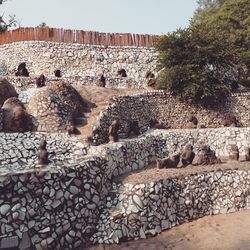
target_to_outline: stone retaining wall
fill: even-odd
[[[101,156],[105,158],[108,162],[108,167],[107,171],[108,176],[116,177],[122,174],[130,172],[134,170],[141,169],[150,164],[154,161],[156,157],[163,157],[168,154],[166,146],[166,142],[164,138],[161,133],[153,132],[141,137],[112,144],[103,145],[96,147],[91,147],[89,150],[89,154]]]
[[[67,135],[61,134],[53,134],[33,133],[29,132],[23,133],[4,133],[0,132],[0,173],[20,171],[34,169],[34,167],[37,163],[38,159],[39,146],[43,138],[45,138],[47,142],[47,149],[49,153],[49,159],[52,164],[59,164],[59,165],[67,163],[72,164],[87,154],[87,145],[80,143],[73,137]]]
[[[108,78],[107,76],[106,81],[106,88],[142,88],[144,89],[148,87],[147,84],[148,79],[144,78],[138,80],[135,85],[134,79],[133,78],[125,77],[127,78],[120,77]],[[60,78],[50,77],[46,77],[46,85],[53,84],[58,81],[63,81],[67,83],[71,84],[74,86],[79,86],[79,87],[84,85],[91,86],[96,86],[99,79],[98,77],[94,76],[87,76],[83,77],[79,76],[73,76],[71,77],[64,77]],[[17,93],[28,90],[28,89],[36,87],[36,77],[21,77],[9,76],[5,76],[6,79],[14,86]]]
[[[171,154],[177,151],[181,151],[187,143],[191,143],[194,147],[194,151],[197,152],[201,144],[208,144],[212,150],[215,150],[216,154],[221,157],[228,157],[231,152],[230,149],[232,144],[236,144],[238,146],[240,155],[245,156],[245,148],[250,146],[250,127],[246,128],[232,128],[200,129],[171,130],[157,130],[152,133],[160,138],[162,137],[165,140],[166,144],[165,146],[166,152]]]
[[[114,201],[109,197],[106,204],[105,198],[111,188],[111,179],[124,173],[143,168],[153,162],[156,157],[163,157],[179,149],[188,142],[193,142],[196,151],[198,144],[204,140],[214,149],[218,148],[218,153],[229,154],[228,147],[232,140],[239,146],[241,155],[245,145],[249,145],[250,128],[220,128],[222,129],[178,130],[160,130],[150,131],[141,137],[91,148],[88,153],[93,156],[76,157],[73,163],[67,162],[68,157],[73,159],[72,155],[67,156],[64,151],[68,144],[64,140],[57,145],[63,149],[56,152],[59,159],[46,167],[30,165],[29,169],[20,169],[14,173],[12,168],[11,155],[7,156],[11,151],[25,153],[26,146],[19,148],[22,144],[27,144],[22,134],[1,134],[1,143],[4,147],[3,155],[6,162],[9,158],[9,164],[1,165],[0,174],[0,220],[1,224],[0,249],[6,247],[10,242],[21,249],[75,249],[79,246],[84,246],[91,236],[96,233],[92,238],[93,242],[116,242],[120,240],[142,237],[147,234],[153,234],[188,220],[198,218],[207,214],[225,211],[236,211],[240,208],[249,208],[249,173],[240,170],[228,172],[209,173],[200,175],[196,177],[189,176],[162,181],[158,183],[144,184],[129,186],[129,192],[123,195],[124,199],[117,202],[117,198],[123,187],[127,191],[127,185],[117,188]],[[123,214],[118,213],[118,218],[109,218],[109,212],[103,209],[105,205],[117,208],[117,206],[124,207],[127,199],[128,210]],[[139,232],[134,229],[133,215],[140,216],[143,229],[139,228]],[[37,147],[39,141],[32,138],[33,144],[29,146],[30,150]],[[113,222],[105,224],[107,231],[102,227],[106,217]],[[11,149],[7,143],[14,140],[21,143],[15,143]],[[131,201],[140,202],[140,209]],[[76,148],[72,147],[72,154],[77,154]],[[128,223],[123,224],[128,214],[129,218]],[[52,138],[47,147],[52,148]],[[123,225],[121,231],[117,221]],[[156,204],[158,211],[153,214]],[[146,226],[145,215],[149,221]],[[96,231],[98,220],[100,225]],[[138,191],[141,196],[137,199]]]
[[[162,231],[183,223],[197,219],[210,214],[228,213],[250,208],[250,170],[233,170],[219,171],[204,173],[188,176],[162,180],[144,184],[124,184],[113,185],[112,193],[108,196],[106,201],[107,207],[102,213],[97,228],[97,232],[93,235],[91,239],[93,243],[118,243],[121,241],[133,240],[158,234]]]
[[[88,239],[94,232],[96,223],[98,222],[99,210],[103,205],[103,199],[107,193],[107,177],[105,174],[105,160],[96,158],[80,162],[77,164],[65,165],[59,169],[52,171],[37,170],[30,173],[16,174],[0,177],[0,218],[1,224],[0,245],[0,249],[13,247],[17,247],[21,250],[28,249],[76,249],[80,246],[84,245]]]
[[[19,42],[0,46],[1,64],[1,68],[8,69],[4,74],[13,75],[16,71],[17,67],[20,62],[26,62],[28,71],[29,71],[31,76],[38,76],[43,73],[46,76],[54,76],[54,69],[60,69],[63,76],[68,77],[76,76],[83,77],[87,76],[96,77],[101,73],[103,73],[105,77],[112,78],[117,77],[117,71],[122,68],[126,70],[128,78],[133,78],[133,86],[136,87],[146,75],[147,71],[155,72],[157,61],[157,53],[153,48],[139,47],[126,47],[100,46],[77,44],[57,43],[53,42],[33,41],[26,42]]]
[[[141,133],[145,132],[150,126],[150,122],[152,119],[156,119],[160,122],[165,125],[166,128],[186,128],[190,114],[196,116],[199,122],[198,126],[213,127],[220,127],[224,118],[228,115],[235,115],[241,125],[245,127],[250,126],[250,114],[249,110],[250,102],[250,92],[236,94],[230,98],[230,99],[224,106],[210,110],[197,106],[189,105],[176,100],[170,93],[162,91],[151,91],[133,95],[114,97],[112,103],[107,107],[105,111],[101,112],[98,118],[98,126],[93,129],[93,139],[94,143],[99,144],[104,143],[108,141],[108,128],[113,120],[118,119],[121,121],[120,136],[122,138],[126,137],[126,125],[130,121],[137,121],[140,129]]]
[[[131,170],[141,169],[149,164],[157,157],[165,157],[178,151],[180,152],[188,143],[193,144],[194,152],[197,153],[200,146],[204,144],[208,144],[212,150],[215,150],[217,156],[222,157],[229,157],[232,143],[238,146],[240,155],[244,156],[246,147],[250,147],[250,128],[233,128],[204,129],[190,129],[180,130],[176,129],[162,130],[161,129],[155,130],[150,130],[137,138],[127,139],[122,140],[116,143],[103,145],[95,147],[91,147],[88,152],[95,155],[101,155],[109,161],[112,175],[116,173],[115,169],[117,166],[121,167],[118,172],[119,174],[132,171]]]

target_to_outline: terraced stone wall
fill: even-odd
[[[20,173],[0,177],[0,220],[1,224],[0,245],[0,249],[9,249],[12,247],[16,247],[21,250],[28,249],[77,249],[80,245],[82,248],[91,235],[94,233],[99,214],[99,210],[103,205],[103,199],[106,195],[108,182],[105,173],[106,164],[105,160],[98,158],[82,161],[77,164],[65,165],[63,167],[46,170],[39,169],[35,171]]]
[[[46,76],[54,76],[54,69],[60,69],[64,77],[75,77],[73,76],[83,77],[87,76],[96,77],[101,73],[103,73],[105,77],[112,78],[117,77],[117,71],[122,68],[126,70],[128,78],[132,78],[134,81],[131,81],[132,87],[136,87],[140,86],[148,71],[154,72],[157,64],[157,53],[153,48],[141,47],[130,47],[124,46],[120,47],[77,44],[57,43],[53,42],[33,41],[26,42],[19,42],[0,46],[1,64],[7,75],[14,75],[18,65],[21,62],[26,62],[28,71],[29,71],[31,76],[38,76],[43,73]]]
[[[115,177],[125,173],[131,172],[131,171],[144,168],[144,167],[150,165],[154,161],[156,157],[163,157],[169,153],[167,151],[165,138],[163,137],[161,133],[150,133],[146,135],[139,138],[124,141],[113,144],[102,145],[97,147],[91,147],[88,152],[93,155],[98,155],[104,157],[108,162],[107,176]]]
[[[186,222],[190,221],[212,214],[229,213],[250,208],[250,170],[227,170],[219,171],[200,173],[183,177],[183,176],[156,181],[148,183],[134,184],[113,184],[113,195],[107,197],[106,207],[102,213],[98,224],[97,231],[90,240],[94,243],[118,243],[121,241],[133,240],[158,234],[162,231]]]
[[[111,78],[107,77],[106,79],[106,83],[105,87],[108,88],[146,88],[147,86],[147,79],[145,78],[138,79],[135,86],[135,84],[134,79],[129,77],[113,77]],[[83,85],[92,86],[96,86],[98,83],[99,77],[95,76],[83,76],[85,77],[77,76],[65,77],[63,76],[62,78],[48,77],[46,77],[46,85],[53,84],[57,82],[58,81],[63,81],[67,83],[71,84],[74,86],[79,86],[79,87]],[[9,76],[5,76],[5,77],[15,88],[17,92],[18,93],[19,93],[28,89],[36,87],[36,77],[21,77]]]
[[[112,103],[98,116],[98,126],[93,129],[93,139],[94,143],[99,144],[104,143],[108,141],[108,129],[112,121],[116,119],[120,119],[121,125],[119,133],[121,138],[126,138],[126,130],[130,121],[137,121],[140,129],[141,133],[145,132],[150,126],[150,122],[152,119],[156,119],[163,124],[166,128],[181,129],[186,128],[190,114],[196,116],[199,122],[198,126],[212,127],[214,128],[221,127],[222,121],[228,114],[235,115],[241,125],[245,127],[250,126],[250,114],[249,110],[250,102],[250,93],[242,93],[236,94],[223,106],[219,108],[215,107],[214,110],[205,109],[201,107],[189,105],[178,101],[172,97],[170,93],[159,91],[151,91],[143,93],[127,96],[114,97]]]
[[[222,157],[229,157],[231,150],[231,145],[234,144],[238,145],[240,155],[244,156],[246,147],[250,147],[250,128],[235,128],[231,127],[229,128],[203,129],[192,129],[180,130],[176,129],[162,130],[161,129],[155,130],[150,130],[143,135],[137,138],[120,140],[120,142],[113,144],[107,144],[89,148],[89,153],[99,155],[101,155],[106,158],[109,162],[112,174],[116,173],[115,169],[118,165],[123,168],[119,170],[119,174],[133,170],[140,169],[149,164],[157,157],[165,157],[178,151],[180,152],[187,143],[193,144],[194,152],[197,153],[200,146],[206,144],[210,146],[212,150],[215,150],[217,156]],[[133,168],[132,166],[134,162],[137,167]],[[125,171],[121,171],[124,169],[129,168]]]
[[[194,146],[194,151],[197,153],[200,146],[204,144],[208,144],[212,150],[215,150],[216,154],[221,157],[228,157],[231,152],[231,145],[234,144],[238,145],[240,155],[243,156],[245,155],[245,148],[250,146],[250,128],[235,128],[231,127],[230,128],[202,129],[171,130],[156,130],[153,134],[160,138],[162,137],[166,142],[165,146],[166,152],[171,154],[177,151],[181,151],[188,142]]]
[[[37,165],[38,159],[39,146],[43,138],[47,140],[47,148],[49,155],[49,159],[52,164],[57,164],[61,165],[66,163],[71,164],[82,158],[83,156],[87,154],[87,146],[80,143],[75,139],[67,135],[59,134],[51,134],[35,133],[28,132],[24,133],[0,133],[0,173],[16,172],[20,171],[33,169]]]
[[[159,130],[151,131],[141,137],[112,144],[103,145],[91,148],[87,159],[79,158],[78,146],[73,143],[69,149],[73,151],[66,151],[68,144],[63,140],[53,143],[53,138],[49,139],[48,150],[54,145],[57,150],[57,159],[46,167],[35,165],[35,158],[29,152],[36,148],[41,138],[37,135],[32,139],[33,143],[28,140],[29,136],[18,134],[1,134],[0,141],[4,149],[0,155],[5,155],[0,170],[0,249],[10,245],[19,246],[19,249],[75,249],[79,246],[83,247],[93,234],[92,242],[117,242],[118,240],[142,237],[147,234],[153,234],[193,218],[194,219],[212,212],[232,211],[243,208],[248,208],[249,204],[248,192],[249,188],[249,176],[248,172],[237,170],[230,172],[209,173],[192,177],[184,177],[167,180],[156,183],[125,186],[124,200],[116,197],[122,193],[122,187],[117,188],[110,183],[112,178],[131,171],[143,168],[153,162],[156,157],[163,157],[179,149],[188,142],[193,142],[196,151],[198,143],[204,140],[214,149],[218,148],[218,152],[229,153],[228,148],[232,139],[239,147],[242,155],[244,146],[249,144],[250,128],[223,128],[217,129],[185,130]],[[107,230],[102,229],[109,212],[103,209],[107,203],[107,207],[123,208],[127,199],[126,212],[116,214],[114,218],[109,219],[115,223],[121,222],[122,230],[119,225],[114,231],[113,225],[106,223]],[[28,154],[26,168],[14,168],[15,164],[12,160],[12,153],[17,155],[22,154]],[[137,218],[135,222],[143,223],[143,228],[138,231],[129,228],[134,228],[134,214]],[[110,197],[106,200],[109,191],[114,189],[118,192],[113,201]],[[129,218],[127,224],[122,224],[130,213],[134,212]],[[152,214],[157,205],[157,213]],[[69,158],[74,161],[68,163]],[[101,224],[96,229],[97,223]],[[9,145],[11,141],[13,145]]]
[[[153,137],[149,135],[146,140],[142,139],[120,144],[112,145],[106,148],[93,149],[92,154],[96,153],[96,156],[80,161],[75,159],[76,163],[66,163],[67,159],[60,159],[65,162],[63,163],[58,160],[46,167],[37,166],[33,166],[28,169],[20,169],[14,174],[9,167],[7,172],[0,168],[0,218],[1,228],[0,247],[6,246],[10,241],[22,250],[27,249],[76,249],[80,246],[83,247],[95,230],[101,209],[104,207],[104,200],[110,188],[110,178],[135,169],[142,168],[149,163],[154,155],[162,156],[162,140],[157,137]]]

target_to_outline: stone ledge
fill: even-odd
[[[23,133],[6,133],[0,132],[0,144],[2,145],[0,149],[0,175],[14,174],[18,172],[22,172],[23,173],[32,171],[39,171],[36,167],[37,161],[38,150],[40,143],[43,138],[46,138],[47,142],[47,149],[49,153],[49,159],[52,163],[47,167],[52,170],[59,166],[67,164],[74,164],[78,162],[87,154],[88,146],[83,144],[78,141],[77,137],[70,136],[66,134],[50,133],[29,132]]]
[[[148,87],[147,84],[147,79],[143,77],[140,79],[135,80],[134,78],[130,77],[123,78],[121,77],[106,77],[106,88],[113,88],[117,89],[122,88],[128,88],[145,89]],[[97,86],[97,81],[98,83],[99,77],[97,76],[91,76],[85,75],[87,76],[76,76],[68,77],[64,76],[60,78],[57,78],[53,76],[46,76],[46,85],[50,85],[56,82],[57,81],[63,81],[70,84],[77,86]],[[35,83],[38,76],[24,77],[18,77],[6,75],[4,77],[4,75],[0,77],[2,77],[7,79],[15,88],[18,93],[20,93],[23,91],[30,90],[30,88],[36,88],[36,84]],[[136,86],[135,84],[136,81]]]

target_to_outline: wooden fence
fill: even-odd
[[[120,46],[137,46],[150,47],[154,46],[156,41],[160,37],[156,35],[144,35],[125,33],[124,34],[118,33],[103,33],[90,31],[70,30],[51,28],[45,28],[19,28],[15,30],[5,32],[0,35],[0,45],[14,42],[23,41],[34,41],[32,40],[41,41],[48,41],[70,43],[75,43],[95,45]]]

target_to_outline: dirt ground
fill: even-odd
[[[125,242],[118,245],[97,245],[89,248],[86,250],[167,250],[165,249],[174,250],[250,250],[250,210],[246,210],[235,213],[204,217],[195,221],[183,224],[163,232],[155,237],[135,241]]]
[[[74,86],[81,96],[86,102],[88,106],[89,112],[86,112],[82,121],[78,124],[77,128],[79,129],[81,133],[80,139],[84,144],[86,141],[88,136],[90,136],[92,132],[92,127],[96,125],[97,125],[97,118],[100,112],[104,110],[108,105],[109,104],[112,97],[120,95],[134,94],[135,93],[142,92],[142,90],[138,89],[119,89],[105,88],[94,86],[81,86],[75,85],[77,86]]]
[[[154,182],[164,179],[177,177],[182,176],[192,175],[198,173],[214,171],[222,169],[224,170],[229,169],[250,169],[250,162],[243,161],[230,161],[223,158],[222,164],[217,164],[204,166],[198,165],[200,166],[189,165],[184,168],[169,168],[157,169],[154,164],[150,167],[128,173],[114,179],[115,182],[136,184]]]

